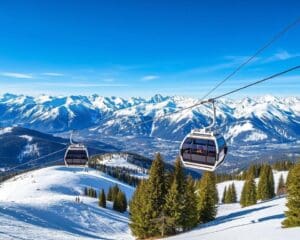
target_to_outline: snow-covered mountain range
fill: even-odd
[[[163,114],[174,112],[197,103],[197,99],[156,95],[150,99],[136,98],[125,99],[117,97],[102,97],[97,95],[87,96],[79,96],[57,97],[44,95],[36,97],[9,94],[0,95],[0,123],[2,127],[17,125],[49,133],[64,132],[73,129],[81,130],[87,128],[91,132],[109,135],[121,134],[149,136],[170,140],[180,140],[193,128],[200,128],[208,124],[211,119],[210,106],[203,106],[174,114],[164,118],[160,118]],[[299,139],[300,133],[300,98],[294,97],[278,98],[270,96],[255,98],[246,98],[239,100],[222,100],[217,103],[217,122],[228,140],[233,143],[238,142],[256,143],[268,141],[276,143],[295,141]]]
[[[142,140],[156,150],[161,150],[162,146],[173,158],[176,154],[179,143],[191,129],[206,126],[211,120],[211,106],[202,106],[173,114],[166,117],[160,117],[166,114],[173,113],[197,103],[197,99],[184,97],[156,95],[149,99],[132,97],[128,99],[117,97],[103,97],[98,95],[84,96],[51,96],[43,95],[35,97],[21,95],[5,94],[0,97],[0,127],[20,126],[44,132],[63,136],[71,130],[77,130],[78,134],[83,140],[88,139],[107,140],[110,144],[114,145],[110,138],[117,139],[126,138],[126,144],[135,146]],[[218,128],[224,135],[231,147],[239,146],[239,157],[246,152],[240,146],[247,146],[247,151],[254,146],[263,147],[273,146],[277,149],[278,145],[287,144],[297,145],[300,138],[300,97],[276,97],[267,95],[262,97],[238,99],[238,100],[223,99],[217,102],[217,118]],[[117,145],[123,144],[116,141]],[[174,148],[169,149],[172,145]]]

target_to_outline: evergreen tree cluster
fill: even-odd
[[[113,209],[120,212],[125,212],[127,209],[127,201],[126,196],[124,192],[120,190],[116,195],[114,200],[113,203]]]
[[[215,177],[213,173],[205,173],[199,182],[195,182],[190,176],[186,177],[181,163],[179,159],[176,160],[174,170],[171,172],[166,171],[161,155],[157,154],[150,169],[148,180],[142,180],[137,187],[130,203],[130,211],[131,221],[130,226],[133,234],[139,238],[148,238],[160,236],[164,236],[173,234],[191,229],[199,223],[203,223],[214,219],[216,215],[216,205],[218,198],[215,181]]]
[[[127,184],[136,187],[140,180],[140,178],[133,176],[131,175],[140,173],[140,171],[136,169],[134,169],[123,167],[113,166],[109,166],[102,164],[97,164],[95,167],[96,169],[105,173]]]
[[[127,209],[127,201],[126,196],[124,192],[120,190],[119,186],[117,184],[112,187],[109,188],[107,195],[107,200],[113,202],[113,209],[120,212],[125,212]]]
[[[259,181],[257,191],[257,198],[263,200],[267,200],[273,198],[275,195],[274,183],[274,179],[272,169],[270,165],[264,164],[261,168],[259,179]]]
[[[286,218],[282,223],[283,227],[293,227],[300,226],[300,163],[297,163],[296,165],[291,168],[288,175],[287,184],[287,203],[286,205],[289,209],[285,212]]]
[[[95,198],[97,198],[97,194],[96,190],[91,187],[87,188],[86,186],[84,189],[84,195],[87,196]]]
[[[226,181],[235,180],[246,180],[249,173],[254,174],[254,177],[257,178],[260,176],[261,171],[264,166],[264,164],[252,164],[248,169],[241,172],[227,173],[220,173],[216,175],[216,182],[218,183]],[[281,160],[271,164],[270,165],[273,170],[282,171],[287,171],[291,169],[295,164],[293,161],[287,160]]]
[[[226,186],[224,188],[222,200],[222,203],[228,204],[229,203],[236,203],[237,201],[237,197],[235,185],[234,183],[233,183],[229,185],[228,190]]]
[[[287,171],[291,169],[295,164],[293,161],[287,160],[281,160],[283,161],[278,161],[274,163],[271,165],[273,170],[282,171]]]

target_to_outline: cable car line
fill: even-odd
[[[209,103],[222,97],[227,96],[231,94],[235,93],[242,90],[255,85],[272,79],[288,73],[296,70],[300,68],[300,65],[293,67],[267,77],[249,84],[239,88],[233,90],[215,97],[208,99],[202,100],[199,102],[193,105],[180,109],[176,111],[165,114],[154,119],[149,120],[145,121],[135,124],[135,127],[140,125],[144,123],[151,122],[155,120],[167,117],[181,112],[190,109],[192,109],[198,106],[202,105],[206,103]]]
[[[276,41],[292,28],[296,26],[296,25],[300,23],[300,17],[298,17],[298,18],[289,24],[276,34],[267,42],[252,55],[243,62],[233,71],[221,81],[206,94],[201,98],[202,100],[206,98],[213,92],[229,79],[232,77],[239,71],[254,59],[261,53]]]
[[[278,73],[272,75],[263,79],[259,80],[244,86],[231,91],[220,95],[211,99],[215,100],[224,97],[237,92],[247,88],[255,85],[269,80],[280,76],[285,74],[291,72],[300,68],[300,65],[293,67]],[[209,98],[208,102],[210,100]]]
[[[36,161],[37,161],[46,157],[48,157],[58,153],[66,150],[66,146],[65,148],[63,148],[54,152],[50,153],[34,159],[28,161],[24,163],[18,165],[14,167],[12,167],[8,169],[4,172],[0,172],[3,173],[5,173],[18,168],[20,167]]]

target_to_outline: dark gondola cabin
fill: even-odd
[[[214,171],[224,160],[227,153],[227,148],[225,140],[223,136],[219,134],[216,134],[212,132],[196,132],[191,133],[186,136],[181,145],[180,150],[180,157],[183,163],[186,167],[195,168],[201,170]]]
[[[70,165],[85,165],[88,161],[88,159],[89,157],[87,148],[82,144],[71,144],[66,151],[64,159],[65,163],[65,165],[69,166]]]

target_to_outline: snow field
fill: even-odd
[[[107,192],[109,187],[118,184],[121,190],[124,191],[129,200],[134,192],[133,188],[97,171],[90,169],[83,170],[81,167],[71,167],[57,166],[42,169],[26,173],[15,177],[1,184],[0,189],[0,227],[1,225],[0,239],[41,239],[45,240],[50,239],[132,239],[128,225],[129,221],[128,217],[128,213],[123,214],[110,210],[112,204],[108,203],[108,209],[98,207],[97,200],[90,197],[80,196],[82,203],[75,203],[75,197],[83,193],[84,187],[92,187],[98,191],[102,188]]]

